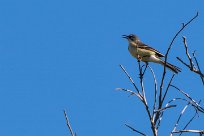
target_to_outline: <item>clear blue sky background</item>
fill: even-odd
[[[199,11],[200,15],[176,40],[170,53],[169,61],[184,69],[174,80],[174,84],[187,92],[197,100],[204,100],[204,89],[199,77],[191,72],[175,59],[176,55],[186,60],[186,58],[181,38],[184,34],[187,38],[190,52],[197,49],[197,57],[204,72],[204,61],[203,57],[204,47],[204,1],[200,0],[196,1],[192,0],[173,0],[169,1],[159,0],[155,1],[135,0],[62,0],[1,0],[0,3],[0,114],[0,136],[34,136],[39,135],[56,136],[66,136],[70,135],[66,125],[62,109],[66,109],[71,121],[73,129],[80,136],[105,136],[121,135],[131,136],[136,135],[132,131],[125,127],[124,123],[130,124],[134,127],[150,135],[149,123],[146,119],[146,114],[143,107],[136,97],[128,97],[127,93],[115,91],[115,88],[121,87],[134,89],[119,67],[122,63],[138,84],[138,70],[137,61],[129,55],[127,48],[127,42],[120,36],[124,34],[135,33],[140,37],[142,41],[156,48],[164,53],[171,40],[180,27],[182,23],[187,21]],[[160,130],[161,135],[168,134],[172,129],[178,115],[182,107],[169,110]],[[146,93],[148,98],[152,100],[153,92],[152,75],[148,72],[145,78]],[[193,122],[190,128],[195,129],[203,129],[203,123],[204,121],[203,116]],[[152,68],[154,69],[159,81],[162,70],[162,66],[151,64]],[[179,93],[172,88],[168,98],[178,97]],[[168,71],[167,77],[169,78],[172,73]]]

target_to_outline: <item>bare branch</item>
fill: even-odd
[[[140,62],[138,62],[139,66],[140,76],[140,83],[142,90],[142,94],[143,94],[142,96],[139,90],[132,79],[127,72],[123,66],[121,64],[120,66],[125,73],[128,77],[131,82],[134,86],[137,92],[137,94],[132,91],[125,89],[121,89],[121,88],[118,90],[122,90],[124,91],[132,93],[130,94],[135,94],[139,97],[141,101],[144,105],[146,111],[148,115],[151,126],[152,131],[154,136],[157,136],[157,131],[154,123],[152,119],[148,104],[147,103],[145,95],[145,92],[143,84],[143,77],[142,72],[143,74],[142,70],[142,66],[141,68]]]
[[[154,101],[152,113],[152,118],[154,118],[154,114],[155,116],[154,112],[156,109],[157,95],[157,90],[158,92],[157,87],[157,82],[156,77],[152,68],[148,65],[149,68],[153,76],[154,80],[154,87],[155,85],[154,90],[155,90],[154,93]]]
[[[145,68],[142,73],[142,75],[143,77],[145,73],[148,66],[148,63],[146,61]]]
[[[168,84],[168,85],[165,92],[163,98],[162,98],[162,94],[161,94],[162,93],[160,89],[160,95],[159,95],[159,106],[158,106],[158,109],[161,109],[164,101],[168,92],[171,83],[173,81],[173,78],[174,78],[175,74],[173,74]],[[154,119],[155,125],[158,120],[160,116],[160,112],[158,112],[156,113],[155,119]],[[161,88],[160,88],[161,89]],[[161,97],[161,98],[160,97]]]
[[[188,132],[192,133],[195,133],[204,134],[204,130],[177,130],[179,131],[174,131],[171,133],[185,133],[183,132],[190,133]]]
[[[145,136],[147,135],[139,131],[127,124],[124,125],[129,128],[133,131],[138,133],[143,136]]]
[[[129,79],[135,88],[138,94],[141,95],[139,90],[133,80],[124,67],[120,64],[121,65],[119,65]]]
[[[198,15],[198,11],[195,16],[186,23],[187,24],[183,23],[183,24],[179,31],[176,33],[171,42],[166,52],[165,57],[165,63],[163,73],[161,82],[160,87],[159,102],[163,101],[162,100],[162,91],[165,77],[166,73],[166,64],[169,52],[174,42],[177,37],[184,29],[185,28],[195,19],[197,18],[199,14]],[[163,105],[159,105],[159,108],[163,107],[161,106]]]
[[[184,95],[193,102],[191,103],[196,109],[197,107],[197,110],[203,113],[204,113],[204,109],[193,99],[191,98],[189,94],[186,93],[177,87],[173,85],[170,86],[176,89]]]
[[[190,68],[192,71],[194,69],[194,65],[191,57],[188,51],[188,48],[186,38],[185,36],[181,37],[183,38],[183,42],[185,47],[186,54],[189,60]]]
[[[165,55],[165,63],[167,61],[167,57],[170,50],[174,42],[177,37],[184,29],[186,27],[195,19],[197,18],[199,14],[198,13],[197,11],[196,15],[185,24],[183,23],[182,27],[175,35],[170,44],[168,49],[167,50],[166,54]],[[165,69],[165,66],[164,67]]]
[[[163,108],[153,111],[155,112],[160,112],[170,108],[176,107],[176,105],[170,105],[168,106],[167,106]]]
[[[200,76],[203,84],[204,86],[204,75],[201,71],[196,57],[195,56],[195,52],[194,50],[193,55],[194,59],[198,68],[198,73]]]
[[[144,105],[149,118],[150,124],[151,122],[151,128],[154,136],[157,136],[157,130],[154,122],[149,109],[149,106],[148,106],[146,101],[142,101]]]
[[[187,67],[193,72],[198,74],[199,75],[200,75],[203,85],[204,85],[204,75],[201,71],[197,60],[195,56],[195,51],[193,52],[193,56],[195,61],[198,68],[198,69],[194,67],[193,61],[188,51],[187,40],[186,42],[186,37],[183,36],[183,41],[185,48],[186,55],[189,61],[189,64],[185,63],[181,58],[177,57],[178,60]]]
[[[178,57],[176,57],[180,62],[190,69],[192,68],[180,58]]]
[[[140,80],[140,85],[142,89],[143,100],[142,101],[144,105],[149,118],[151,124],[151,128],[154,135],[155,136],[157,136],[157,131],[155,125],[155,124],[151,115],[151,113],[147,102],[145,92],[143,80],[144,75],[148,65],[148,64],[147,62],[144,70],[143,72],[142,69],[139,59],[138,61],[139,68],[139,72],[140,78],[139,76]]]
[[[189,105],[191,103],[188,103],[183,109],[179,116],[173,129],[170,135],[171,136],[172,136],[174,131],[176,130],[176,126],[177,127],[180,120],[185,111]]]
[[[116,88],[116,90],[120,90],[130,93],[130,95],[136,95],[142,102],[143,98],[143,97],[135,92],[128,89],[122,88]]]
[[[169,88],[172,82],[175,75],[176,74],[173,74],[169,82],[163,97],[161,103],[163,104],[164,101],[169,90]]]
[[[195,114],[194,115],[187,123],[184,127],[183,129],[184,131],[193,120],[196,116],[197,114],[198,116],[198,112],[196,108],[195,110]],[[179,135],[179,136],[182,135],[182,131]]]
[[[168,102],[165,106],[166,107],[167,107],[173,102],[180,100],[190,103],[192,103],[192,102],[187,100],[183,98],[175,98],[169,101]],[[157,124],[157,130],[160,126],[160,125],[162,118],[164,114],[164,111],[162,111],[160,116],[159,119],[158,123]]]
[[[71,125],[69,121],[68,117],[65,110],[64,109],[64,114],[66,121],[67,126],[71,134],[71,136],[76,136],[73,131],[71,127]]]

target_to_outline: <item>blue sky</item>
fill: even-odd
[[[137,61],[129,55],[127,48],[127,42],[120,36],[124,34],[134,33],[138,35],[142,41],[164,53],[174,35],[181,26],[181,23],[186,22],[199,11],[199,17],[186,29],[179,35],[174,44],[170,53],[169,61],[182,68],[182,73],[176,76],[174,84],[187,92],[197,100],[204,99],[203,87],[199,77],[191,72],[175,59],[177,55],[187,61],[185,54],[181,36],[186,36],[190,52],[196,50],[198,59],[203,70],[204,58],[201,56],[204,50],[203,42],[204,28],[204,1],[182,0],[175,0],[167,1],[159,0],[155,1],[133,0],[124,1],[112,0],[88,0],[84,1],[80,0],[17,0],[0,0],[0,7],[0,108],[0,135],[5,136],[27,136],[46,135],[53,136],[57,135],[68,136],[69,132],[66,126],[62,109],[66,109],[74,130],[80,136],[88,136],[121,135],[131,136],[136,134],[124,126],[124,123],[128,123],[139,130],[146,131],[149,136],[152,132],[148,130],[149,126],[144,109],[138,99],[129,96],[125,93],[115,91],[115,88],[121,87],[134,89],[118,65],[123,64],[138,84],[138,70]],[[174,114],[181,110],[182,106],[174,110],[168,112],[168,118],[164,121],[160,134],[164,135],[169,133],[173,127],[169,120],[175,121],[179,113]],[[153,93],[151,76],[149,72],[145,78],[146,93],[150,101]],[[192,123],[191,128],[195,129],[197,128],[202,129],[204,119],[203,115]],[[150,64],[154,69],[159,81],[162,71],[162,67],[154,64]],[[174,88],[170,90],[169,98],[179,95]],[[168,79],[172,73],[168,72]]]

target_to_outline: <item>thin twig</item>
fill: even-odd
[[[169,90],[169,88],[172,82],[175,75],[176,74],[173,74],[169,82],[163,97],[161,103],[163,104],[164,101],[166,97],[167,93]]]
[[[178,101],[176,100],[181,100],[186,102],[191,103],[191,101],[189,101],[183,98],[175,98],[171,100],[167,102],[168,103],[164,106],[167,107],[173,102]],[[157,130],[160,126],[160,125],[162,118],[164,114],[164,111],[162,111],[160,116],[159,119],[159,120],[157,124]]]
[[[142,77],[144,75],[148,66],[148,62],[146,62],[145,67],[145,69],[143,70]]]
[[[176,107],[176,105],[170,105],[168,106],[167,106],[163,108],[153,111],[155,112],[160,112],[170,108]]]
[[[142,96],[133,91],[128,89],[122,88],[116,88],[116,90],[120,90],[130,93],[130,95],[136,95],[142,102],[143,98],[141,97]]]
[[[192,71],[195,73],[199,74],[203,84],[204,86],[204,75],[201,71],[197,60],[195,56],[195,51],[191,54],[193,54],[193,57],[195,61],[198,68],[198,69],[194,67],[193,61],[188,51],[188,48],[186,38],[187,37],[183,36],[183,41],[185,49],[185,52],[187,57],[189,61],[189,64],[185,63],[181,58],[177,57],[178,60]]]
[[[180,58],[178,57],[176,57],[180,62],[190,69],[192,68]],[[195,70],[196,72],[196,69],[192,70],[194,71]]]
[[[186,93],[177,87],[173,85],[169,85],[172,87],[176,89],[184,95],[193,102],[192,105],[196,107],[198,111],[202,112],[203,113],[204,113],[204,109],[193,99],[191,98],[189,94]]]
[[[133,131],[138,133],[143,136],[145,136],[147,135],[139,131],[127,124],[124,125],[129,128]]]
[[[198,74],[200,75],[203,85],[204,85],[204,75],[201,71],[196,57],[195,55],[195,51],[194,50],[193,55],[194,59],[198,68],[198,72],[199,70]]]
[[[178,118],[176,122],[172,131],[171,132],[170,136],[172,136],[174,131],[176,131],[176,127],[177,127],[180,120],[185,111],[189,105],[191,103],[188,103],[183,109]]]
[[[149,68],[153,76],[154,80],[154,101],[152,113],[152,118],[154,118],[154,114],[155,116],[154,112],[156,109],[157,95],[157,90],[158,92],[157,87],[157,82],[156,77],[152,68],[148,65]]]
[[[66,121],[67,126],[71,134],[71,136],[75,136],[75,135],[71,127],[71,125],[68,118],[66,111],[64,109],[64,114]]]
[[[185,36],[181,37],[183,38],[183,42],[185,47],[186,54],[189,60],[190,68],[192,71],[194,69],[194,65],[191,57],[188,51],[188,48],[186,38]]]
[[[192,133],[195,133],[204,134],[204,130],[178,130],[176,131],[171,132],[174,133],[185,133],[183,132],[190,133],[188,132]]]
[[[198,116],[198,112],[196,108],[195,110],[195,114],[194,115],[187,123],[184,127],[183,129],[184,131],[193,120],[196,116],[197,114]],[[181,133],[180,133],[179,136],[183,134]]]
[[[119,64],[121,65],[119,65],[129,79],[135,88],[138,94],[141,95],[139,90],[131,77],[128,73],[123,66],[124,65]]]

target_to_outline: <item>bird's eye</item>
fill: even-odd
[[[134,41],[134,37],[133,36],[129,36],[130,40]]]

